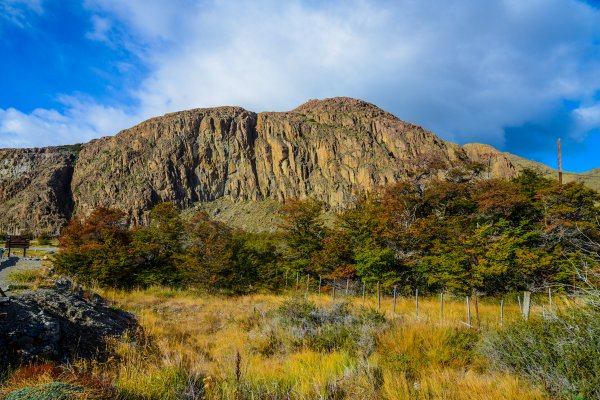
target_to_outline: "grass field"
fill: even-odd
[[[312,331],[306,325],[315,321],[303,319],[301,310],[306,305],[300,297],[290,303],[294,295],[253,295],[238,297],[221,297],[161,288],[129,292],[106,290],[99,292],[116,305],[137,314],[146,339],[130,340],[113,340],[112,345],[118,355],[104,363],[80,361],[66,369],[49,366],[32,374],[25,368],[13,375],[4,390],[10,390],[30,384],[60,380],[89,387],[88,397],[135,399],[170,399],[187,398],[234,399],[546,399],[544,393],[517,377],[488,370],[486,361],[475,352],[479,332],[465,327],[466,307],[461,299],[447,299],[444,305],[444,322],[440,321],[440,298],[420,299],[419,318],[415,314],[414,298],[399,298],[396,315],[392,314],[393,299],[383,299],[381,309],[385,316],[385,322],[374,312],[364,313],[361,298],[347,299],[350,303],[344,309],[342,297],[334,303],[329,296],[310,295],[309,300],[314,303],[326,322]],[[479,312],[483,329],[499,323],[499,306],[495,300],[479,302]],[[520,317],[517,304],[511,303],[505,307],[505,324]],[[376,299],[368,296],[365,308],[376,307]]]

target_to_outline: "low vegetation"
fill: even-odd
[[[80,361],[68,366],[55,366],[46,373],[30,374],[16,372],[6,383],[4,393],[38,383],[60,381],[89,388],[89,394],[102,398],[141,399],[418,399],[549,399],[542,391],[513,374],[488,369],[488,362],[477,354],[476,346],[481,334],[464,326],[465,311],[463,302],[449,300],[446,305],[446,321],[439,323],[439,299],[422,299],[419,319],[414,316],[414,300],[404,297],[397,302],[397,314],[392,314],[392,298],[383,299],[380,313],[376,309],[376,299],[369,295],[363,308],[361,298],[346,298],[333,302],[330,296],[310,295],[307,301],[291,293],[282,295],[259,294],[230,297],[207,295],[198,296],[197,291],[153,287],[130,291],[103,289],[99,292],[117,305],[138,314],[144,337],[135,341],[127,338],[111,341],[116,356],[104,363]],[[484,325],[492,327],[498,324],[498,305],[483,303],[480,308]],[[512,303],[506,309],[507,322],[519,319],[517,305]]]

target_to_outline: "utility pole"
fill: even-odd
[[[561,145],[561,141],[559,137],[558,142],[558,180],[560,188],[562,189],[562,164]]]

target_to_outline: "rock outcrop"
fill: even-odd
[[[9,227],[37,231],[51,227],[57,230],[72,213],[86,215],[99,205],[119,208],[127,212],[132,223],[146,223],[148,209],[160,201],[173,201],[183,210],[199,202],[210,202],[222,198],[235,202],[268,200],[283,201],[290,198],[314,197],[325,202],[334,210],[346,207],[360,194],[409,176],[421,175],[436,165],[435,171],[464,169],[474,162],[487,165],[487,177],[512,177],[517,171],[501,152],[487,158],[480,150],[445,142],[434,134],[416,125],[405,122],[367,102],[345,97],[322,100],[312,100],[289,112],[254,113],[238,107],[224,107],[183,111],[151,119],[111,137],[107,137],[84,144],[76,157],[57,149],[24,150],[1,150],[0,155],[0,179],[4,179],[8,189],[0,192],[0,230],[10,231]],[[16,179],[23,179],[23,183],[14,185]]]
[[[0,373],[8,366],[39,360],[49,360],[62,361],[75,358],[102,358],[105,351],[105,338],[120,335],[136,326],[135,318],[129,313],[113,309],[100,296],[92,295],[88,298],[73,288],[71,282],[63,279],[58,281],[55,288],[29,290],[11,295],[11,303],[0,306],[0,311],[6,314],[0,322]]]
[[[69,219],[73,211],[73,202],[70,187],[78,146],[65,146],[30,149],[0,149],[0,232],[17,233],[30,232],[35,235],[43,233],[56,234]],[[14,232],[15,228],[20,232]]]

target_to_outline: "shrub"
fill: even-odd
[[[30,386],[11,392],[6,396],[5,400],[70,400],[78,398],[83,398],[82,394],[84,388],[80,386],[59,382],[49,382],[51,383]]]
[[[589,307],[569,308],[548,319],[519,322],[497,332],[491,332],[484,336],[479,346],[480,352],[491,360],[494,367],[515,372],[543,386],[552,394],[557,397],[592,399],[600,399],[600,308]]]
[[[8,275],[9,280],[19,284],[26,284],[41,280],[43,277],[43,272],[39,270],[35,269],[29,270],[19,270],[11,271]]]
[[[52,244],[51,243],[53,238],[51,234],[47,232],[43,232],[45,233],[40,234],[37,239],[37,244],[43,246]]]
[[[375,334],[385,323],[385,319],[382,314],[371,309],[362,309],[358,312],[354,312],[348,303],[337,303],[328,309],[318,307],[313,303],[297,299],[285,301],[274,313],[274,323],[282,333],[281,342],[293,348],[306,347],[313,350],[329,352],[337,350],[342,350],[352,354],[360,353],[368,356],[376,349]]]

